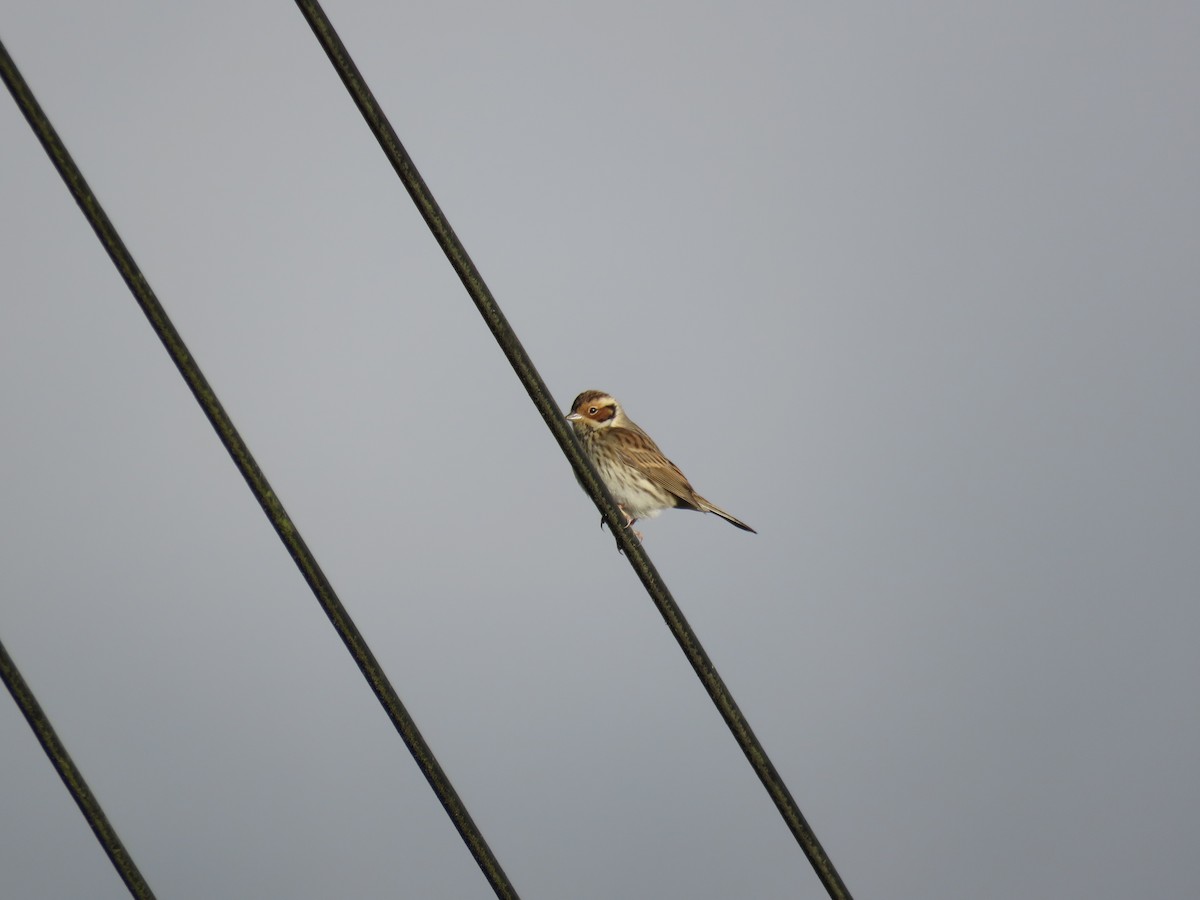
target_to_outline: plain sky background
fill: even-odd
[[[1180,897],[1200,895],[1200,412],[1200,6],[1194,3],[330,3],[325,9],[562,406],[585,387],[611,391],[706,495],[760,530],[750,536],[713,517],[675,511],[645,524],[646,546],[852,892],[861,898]],[[458,283],[295,7],[289,3],[0,3],[1,35],[524,898],[820,898],[819,884]],[[155,891],[163,898],[486,898],[490,890],[6,92],[0,102],[0,634]],[[13,703],[0,701],[0,870],[5,898],[118,898],[128,896]]]

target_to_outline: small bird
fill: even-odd
[[[639,519],[657,516],[664,509],[681,508],[714,513],[739,528],[754,533],[754,529],[696,493],[680,469],[667,459],[652,439],[628,417],[614,397],[599,391],[592,390],[581,393],[574,401],[571,412],[565,417],[571,422],[576,435],[627,520],[627,528]],[[635,531],[639,541],[643,535]]]

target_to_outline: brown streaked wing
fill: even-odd
[[[604,437],[612,443],[624,463],[635,468],[653,483],[667,491],[680,501],[679,505],[697,508],[694,490],[678,467],[665,457],[650,437],[636,427],[632,429],[614,427],[609,429]]]

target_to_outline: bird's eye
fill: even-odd
[[[594,415],[598,412],[597,408],[593,406],[589,408],[589,415]]]

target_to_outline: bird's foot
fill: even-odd
[[[637,520],[637,519],[631,516],[625,509],[623,505],[618,504],[618,508],[625,517],[626,519],[626,528],[631,529],[639,542],[643,542],[644,536],[640,531],[631,528]]]
[[[637,519],[629,515],[622,504],[618,504],[617,507],[626,520],[625,528],[632,528]],[[633,528],[633,533],[639,542],[643,542],[644,536],[640,531]],[[618,551],[623,554],[624,552],[618,539],[617,544]],[[602,515],[601,522],[601,529],[607,523]]]

